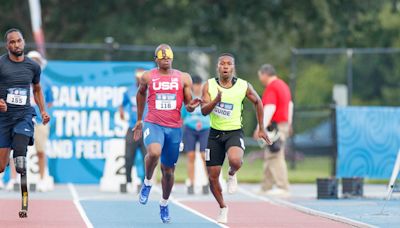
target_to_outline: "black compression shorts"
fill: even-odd
[[[235,130],[229,131],[222,131],[210,128],[207,147],[205,151],[206,165],[209,166],[222,166],[227,152],[230,147],[235,146],[245,149],[244,142],[244,135],[242,129]]]

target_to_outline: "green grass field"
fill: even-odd
[[[289,169],[289,179],[290,183],[315,183],[316,178],[322,178],[330,176],[331,166],[331,161],[330,157],[324,156],[310,156],[305,158],[305,159],[297,162],[296,169],[292,170]],[[241,169],[238,174],[238,178],[240,182],[255,183],[260,183],[262,179],[263,173],[263,162],[260,158],[251,163],[248,160],[246,156],[244,163]],[[184,182],[187,177],[186,164],[186,157],[183,153],[179,159],[176,169],[175,174],[175,178],[176,182]],[[226,175],[228,168],[227,161],[225,161],[224,168],[224,174]]]

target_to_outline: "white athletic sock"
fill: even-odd
[[[163,206],[167,206],[168,204],[168,198],[167,200],[162,198],[160,201],[160,205]]]
[[[152,183],[150,179],[149,181],[146,177],[144,180],[144,184],[147,186],[152,186]]]
[[[230,174],[230,173],[232,169],[233,168],[229,167],[228,172],[229,177],[230,176],[234,176]]]

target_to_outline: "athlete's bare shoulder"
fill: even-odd
[[[182,81],[183,81],[185,85],[191,86],[192,83],[192,79],[189,73],[185,72],[180,72],[182,76]]]
[[[179,74],[183,77],[188,77],[189,76],[190,78],[190,74],[186,72],[176,69],[172,69],[174,72]]]
[[[181,72],[182,76],[187,78],[191,78],[190,74],[186,72]]]
[[[151,70],[147,70],[149,71],[145,71],[141,77],[140,78],[140,79],[139,83],[142,84],[147,84],[149,81],[150,80]]]
[[[209,94],[209,81],[208,80],[206,81],[205,82],[202,86],[202,92],[205,96],[205,94]]]

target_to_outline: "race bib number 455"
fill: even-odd
[[[176,109],[177,105],[176,96],[176,94],[168,94],[165,93],[161,94],[156,94],[156,98],[155,103],[157,111],[158,110],[172,110]]]
[[[7,89],[7,96],[6,101],[8,104],[19,105],[26,105],[27,97],[27,89],[21,88],[11,88]]]

